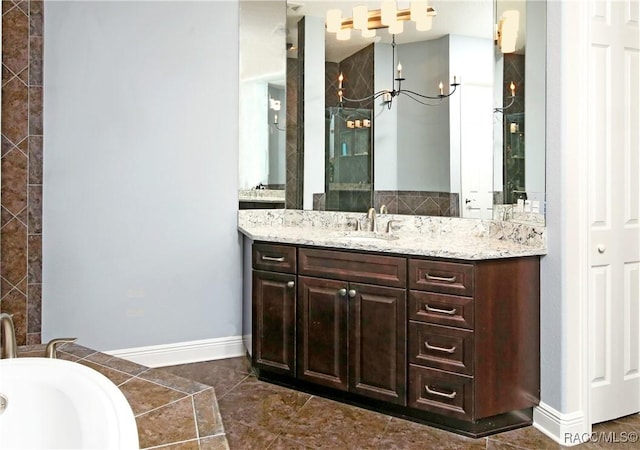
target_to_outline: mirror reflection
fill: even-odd
[[[406,8],[409,20],[402,20],[403,32],[389,33],[388,27],[376,27],[371,18],[381,7],[381,2],[290,2],[286,8],[286,32],[281,35],[280,50],[286,53],[286,81],[269,81],[269,85],[287,86],[281,97],[281,112],[266,111],[266,132],[285,134],[285,142],[268,143],[262,154],[272,155],[271,147],[285,148],[286,170],[278,171],[276,162],[265,162],[262,177],[246,177],[243,166],[240,170],[245,190],[261,185],[286,188],[286,207],[291,208],[361,211],[385,205],[389,213],[436,215],[512,220],[526,211],[544,213],[544,73],[545,11],[541,2],[510,1],[435,1],[423,2],[395,2],[397,20]],[[349,40],[330,30],[326,12],[339,11],[340,30],[349,29]],[[411,5],[420,5],[428,13],[429,25],[411,19]],[[357,9],[365,6],[369,19],[365,30]],[[241,72],[246,49],[241,40]],[[279,2],[242,2],[276,6]],[[285,173],[285,181],[270,175]],[[402,90],[413,95],[393,95]],[[514,27],[513,10],[518,12]]]
[[[239,114],[240,119],[239,154],[239,208],[275,208],[284,207],[286,167],[285,161],[286,147],[286,44],[286,3],[282,1],[241,1],[239,10],[240,32],[240,91]]]

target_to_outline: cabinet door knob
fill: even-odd
[[[597,249],[598,253],[602,254],[605,253],[606,250],[606,246],[603,244],[599,244],[597,247]]]
[[[340,296],[344,296],[343,297],[347,295],[347,291],[346,288],[342,288],[338,291]]]
[[[350,298],[354,298],[355,297],[357,293],[356,290],[352,289],[348,292]]]
[[[293,288],[295,286],[295,282],[294,281],[291,281],[287,282],[287,287],[289,288]]]

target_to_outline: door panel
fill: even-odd
[[[298,331],[297,346],[298,378],[340,390],[348,390],[347,317],[348,310],[347,283],[341,281],[320,279],[300,276],[298,280]]]
[[[254,359],[254,364],[259,368],[264,368],[274,372],[290,375],[295,375],[294,359],[295,355],[295,275],[258,271],[253,272],[253,291],[254,295],[253,310],[253,344],[252,355]]]
[[[640,321],[640,279],[638,272],[640,257],[640,229],[639,225],[640,191],[638,176],[640,169],[639,111],[640,97],[638,8],[628,1],[593,2],[590,30],[589,65],[588,113],[590,135],[588,140],[590,249],[589,291],[590,337],[591,421],[595,423],[613,419],[640,411],[640,333],[638,329]]]
[[[387,401],[406,406],[405,388],[406,384],[406,291],[402,289],[351,283],[349,287],[350,317],[350,383],[352,392],[373,398]]]

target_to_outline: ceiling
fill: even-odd
[[[494,5],[492,0],[432,0],[428,2],[436,11],[436,15],[433,20],[433,28],[429,31],[416,31],[413,22],[406,22],[403,33],[396,35],[396,42],[400,44],[440,38],[448,34],[454,34],[474,37],[493,38],[493,9]],[[365,4],[370,9],[380,9],[380,1],[354,1],[294,0],[287,2],[287,42],[297,47],[297,22],[305,15],[320,17],[324,18],[328,9],[341,9],[344,17],[351,17],[353,6]],[[391,36],[386,29],[379,29],[375,38],[362,38],[355,29],[349,41],[337,41],[333,33],[326,33],[326,60],[331,61],[340,61],[373,42],[391,43]],[[409,7],[411,1],[397,1],[398,9],[404,9]],[[288,57],[296,57],[295,52],[290,51]],[[525,0],[515,0],[521,4]],[[487,18],[481,20],[476,18]]]

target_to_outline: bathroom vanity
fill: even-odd
[[[510,241],[511,250],[494,253],[499,239],[492,243],[492,237],[466,234],[467,254],[462,246],[451,255],[443,248],[456,248],[451,224],[457,219],[439,219],[448,231],[431,223],[428,232],[410,223],[394,235],[355,233],[349,229],[336,230],[336,223],[349,223],[349,216],[339,217],[332,224],[320,216],[314,223],[304,219],[298,228],[284,218],[280,226],[241,222],[240,228],[247,237],[251,281],[252,361],[260,379],[294,387],[391,414],[410,418],[473,437],[478,437],[531,423],[531,413],[539,398],[539,255],[544,253],[544,247]],[[473,249],[480,239],[494,251]],[[519,230],[530,236],[539,231]]]

